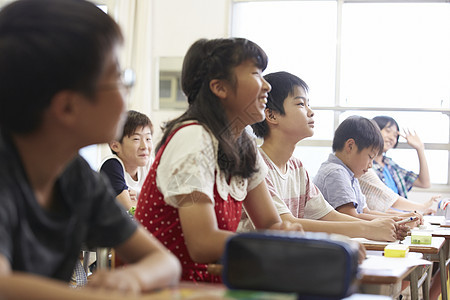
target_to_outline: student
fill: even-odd
[[[413,186],[423,188],[430,188],[430,180],[428,167],[423,144],[417,134],[406,129],[402,136],[397,122],[393,118],[386,116],[378,116],[373,118],[379,127],[384,141],[384,147],[382,153],[379,153],[374,159],[374,163],[373,167],[381,180],[391,189],[402,197],[407,198],[407,194]],[[419,174],[403,169],[391,159],[386,156],[387,151],[397,147],[398,141],[400,135],[406,139],[408,144],[416,150],[418,156],[420,169]]]
[[[301,230],[301,226],[282,222],[268,193],[264,178],[267,171],[257,151],[255,142],[244,129],[248,125],[263,120],[267,96],[271,88],[261,75],[267,64],[266,54],[257,44],[242,38],[199,40],[192,45],[185,56],[182,69],[182,88],[188,99],[189,107],[180,117],[167,123],[154,161],[140,195],[135,217],[174,254],[180,259],[183,268],[182,280],[190,281],[221,282],[220,277],[207,272],[207,264],[217,262],[223,254],[226,240],[233,235],[239,223],[242,204],[258,229],[280,229]]]
[[[130,110],[127,115],[127,119],[124,125],[122,134],[120,138],[109,143],[112,155],[105,157],[101,164],[100,171],[107,175],[116,194],[119,202],[128,210],[136,206],[138,196],[150,167],[152,161],[150,156],[153,146],[152,140],[153,128],[151,121],[146,115],[136,111]]]
[[[315,231],[344,234],[350,237],[363,237],[374,240],[393,241],[397,240],[395,222],[391,219],[380,219],[368,222],[335,211],[325,200],[319,190],[310,180],[307,172],[300,160],[292,156],[298,142],[314,134],[314,113],[309,105],[308,86],[303,80],[294,75],[287,72],[275,72],[263,77],[272,85],[265,111],[265,121],[251,125],[257,136],[264,139],[259,149],[269,170],[265,180],[281,219],[294,223],[300,223],[305,231]],[[252,229],[251,221],[243,214],[240,226],[242,230]]]
[[[433,205],[440,196],[433,196],[428,201],[421,203],[409,200],[400,196],[383,183],[377,175],[373,168],[369,168],[367,172],[360,177],[359,181],[362,193],[365,195],[367,204],[370,209],[383,212],[414,211],[417,211],[424,214],[430,214],[435,213]]]
[[[78,150],[87,145],[111,141],[121,129],[119,121],[124,115],[123,83],[120,79],[117,51],[123,39],[117,24],[91,2],[79,0],[20,0],[3,7],[0,13],[0,194],[0,299],[123,299],[119,292],[139,293],[177,283],[180,269],[178,261],[156,240],[124,213],[122,208],[115,203],[115,196],[106,179],[91,169],[88,163],[78,155]],[[92,247],[112,247],[129,264],[128,268],[97,272],[88,285],[100,289],[71,289],[68,284],[83,242]]]
[[[342,122],[335,131],[332,147],[334,154],[330,154],[328,160],[321,165],[313,181],[320,190],[328,202],[338,211],[349,215],[355,217],[367,220],[372,220],[381,217],[388,217],[398,220],[400,216],[404,217],[417,216],[420,221],[420,216],[413,213],[408,213],[394,216],[390,214],[371,210],[367,206],[364,196],[361,191],[358,179],[372,167],[372,162],[374,158],[383,148],[383,139],[377,125],[372,121],[360,116],[351,116]],[[410,222],[409,225],[414,226],[416,222]]]

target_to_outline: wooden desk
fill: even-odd
[[[442,300],[448,300],[447,281],[447,267],[449,263],[450,253],[450,228],[447,222],[439,227],[432,227],[432,235],[434,240],[437,237],[444,238],[445,240],[441,253],[446,257],[440,260],[439,261],[439,267],[441,271],[440,274],[441,286]],[[446,270],[443,273],[442,270]],[[444,261],[446,263],[441,263]]]
[[[181,282],[178,286],[170,289],[165,289],[158,292],[152,293],[139,298],[145,300],[201,300],[235,300],[244,299],[248,300],[252,299],[263,300],[298,300],[297,295],[293,294],[269,293],[265,292],[229,290],[222,284],[197,284],[185,282]],[[380,295],[374,295],[354,294],[341,300],[388,300],[392,298]]]
[[[411,252],[418,252],[423,254],[424,258],[430,261],[434,261],[439,262],[439,265],[442,270],[446,270],[445,269],[446,260],[448,255],[448,251],[445,246],[445,238],[441,237],[433,237],[431,245],[421,245],[411,244],[411,237],[408,235],[402,243],[408,245]],[[360,242],[365,246],[366,250],[384,251],[385,246],[393,243],[385,242],[380,242],[357,238],[356,240]],[[446,272],[441,272],[441,281],[445,284],[441,284],[442,300],[447,300],[447,290],[446,281],[447,279]],[[415,273],[411,279],[411,293],[413,296],[413,290],[416,291],[417,287],[415,281],[416,274]],[[429,287],[430,274],[428,274],[428,279],[424,283],[426,287]],[[421,279],[416,283],[419,284]]]
[[[422,291],[425,299],[428,299],[429,281],[431,274],[431,263],[427,261],[422,260],[422,253],[409,253],[407,258],[391,258],[382,256],[380,251],[367,251],[378,253],[378,256],[368,252],[367,258],[360,267],[362,277],[359,281],[359,288],[358,292],[364,293],[388,295],[393,298],[398,298],[402,290],[402,280],[410,280],[411,292],[411,299],[418,300],[418,288],[422,286]]]

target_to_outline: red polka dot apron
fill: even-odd
[[[182,280],[186,281],[203,282],[212,282],[216,283],[221,282],[221,277],[210,274],[207,270],[207,265],[194,262],[190,257],[185,243],[177,209],[165,203],[163,196],[156,186],[156,173],[162,154],[170,140],[177,131],[184,127],[192,125],[201,126],[199,123],[190,123],[181,126],[172,132],[156,155],[155,160],[147,176],[141,191],[135,214],[135,218],[151,233],[170,251],[177,256],[182,266]],[[220,229],[235,232],[239,223],[241,217],[242,207],[242,202],[234,200],[229,194],[227,201],[222,200],[214,183],[214,206],[218,227]]]

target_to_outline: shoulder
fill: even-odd
[[[167,158],[176,159],[181,159],[186,156],[204,154],[206,153],[210,156],[214,156],[215,151],[218,149],[218,142],[209,130],[200,124],[193,124],[177,129],[175,129],[176,131],[168,142],[160,161],[164,162]]]
[[[76,188],[85,191],[89,191],[95,189],[103,180],[99,173],[92,169],[87,161],[78,154],[68,165],[60,177],[61,184],[69,189],[71,189],[76,186]]]
[[[288,161],[288,164],[294,168],[295,169],[299,169],[303,168],[303,164],[302,164],[301,160],[293,156],[292,155]]]
[[[193,140],[202,139],[211,139],[213,136],[211,132],[204,126],[200,124],[196,123],[192,124],[190,124],[186,126],[183,126],[187,124],[182,124],[176,129],[172,139],[190,139],[188,140],[195,139]]]
[[[124,170],[124,166],[122,162],[118,156],[112,155],[113,156],[106,157],[101,164],[100,169],[98,170],[107,172],[110,171],[115,171]]]

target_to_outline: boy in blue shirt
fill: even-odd
[[[414,213],[407,213],[403,215],[396,215],[370,210],[367,206],[364,196],[361,191],[358,178],[368,171],[372,166],[373,160],[383,148],[383,139],[377,125],[372,121],[366,118],[359,116],[351,116],[342,122],[335,131],[332,147],[334,153],[329,155],[328,160],[323,163],[319,169],[313,181],[320,190],[328,202],[339,212],[355,217],[366,220],[372,220],[381,217],[387,217],[399,220],[404,217],[416,216]],[[411,222],[407,225],[416,225]]]

